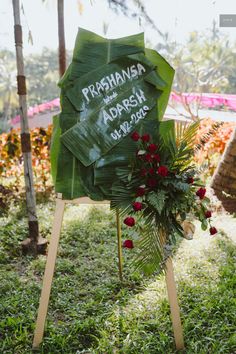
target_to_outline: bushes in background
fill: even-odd
[[[9,190],[13,191],[15,195],[23,193],[23,160],[20,143],[20,130],[12,130],[11,132],[2,134],[0,136],[0,185],[2,185],[2,190],[0,187],[0,205],[6,205],[6,201],[9,197],[9,193],[2,193],[3,186]],[[199,166],[204,165],[206,176],[212,175],[222,154],[234,128],[235,123],[216,123],[210,119],[205,119],[201,121],[199,130],[195,140],[199,147],[196,152],[195,159]],[[52,182],[50,172],[50,142],[52,130],[52,125],[47,128],[36,128],[31,131],[32,155],[32,159],[34,175],[35,190],[39,193],[45,196],[50,194],[52,190]]]

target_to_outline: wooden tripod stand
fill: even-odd
[[[97,202],[93,201],[87,197],[80,198],[73,200],[63,200],[61,194],[58,194],[56,201],[56,206],[53,224],[51,237],[45,269],[38,313],[34,335],[33,344],[33,348],[37,348],[41,344],[43,337],[45,324],[48,308],[51,289],[55,266],[59,241],[65,206],[68,203],[79,204],[110,204],[110,201],[105,201]],[[166,280],[168,296],[169,300],[176,347],[178,349],[183,349],[184,347],[183,335],[180,317],[180,312],[178,302],[172,262],[169,257],[166,264]],[[117,239],[118,255],[119,275],[121,282],[122,280],[122,256],[121,233],[121,226],[118,211],[116,215],[117,229]]]

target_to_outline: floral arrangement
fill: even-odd
[[[12,130],[8,133],[4,133],[0,135],[0,179],[13,189],[20,190],[22,185],[23,175],[23,161],[20,140],[20,130]],[[33,167],[35,186],[38,191],[43,192],[52,191],[52,183],[50,175],[50,161],[49,157],[50,153],[50,144],[52,128],[51,125],[46,128],[34,128],[31,132],[32,163]]]
[[[116,193],[112,201],[112,207],[118,209],[126,226],[135,230],[135,235],[141,235],[137,244],[139,251],[137,258],[134,262],[136,267],[141,267],[149,272],[161,269],[170,253],[177,234],[185,238],[185,231],[182,224],[188,220],[199,219],[203,230],[209,229],[211,235],[217,234],[217,229],[211,223],[212,214],[209,205],[210,200],[206,196],[206,189],[199,179],[193,160],[194,136],[198,125],[195,123],[183,131],[181,138],[169,133],[167,140],[160,136],[154,137],[149,133],[140,134],[136,131],[132,133],[130,137],[135,143],[137,147],[135,155],[130,162],[128,169],[121,174],[120,185],[116,187]],[[134,248],[133,239],[126,239],[122,246],[126,248]]]
[[[20,135],[20,130],[12,130],[8,133],[4,133],[0,135],[0,215],[8,212],[12,202],[19,202],[20,199],[25,198],[23,178],[24,178],[23,159],[21,150]],[[47,198],[51,195],[53,187],[50,172],[50,161],[49,157],[50,153],[50,145],[52,126],[48,126],[47,128],[34,128],[31,132],[32,166],[33,164],[34,180],[34,185],[37,193],[37,197],[43,198]]]

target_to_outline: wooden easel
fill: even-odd
[[[80,198],[73,200],[63,200],[61,194],[59,194],[56,199],[56,206],[51,237],[46,264],[38,312],[33,342],[33,348],[38,348],[41,343],[43,338],[45,322],[47,314],[50,294],[54,272],[61,229],[65,206],[68,203],[79,204],[110,204],[110,201],[105,201],[97,202],[93,201],[87,197]],[[180,316],[180,312],[178,303],[176,287],[174,278],[173,265],[171,259],[169,258],[166,263],[166,280],[168,296],[170,305],[172,322],[176,348],[178,350],[183,349],[184,345],[183,334]],[[117,229],[119,276],[122,282],[122,256],[121,233],[121,226],[118,211],[116,214]]]

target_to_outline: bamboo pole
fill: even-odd
[[[120,281],[122,281],[123,280],[122,271],[123,266],[122,261],[122,251],[121,234],[121,227],[120,218],[118,210],[116,210],[116,214],[117,232],[117,241],[118,253],[118,257],[119,275]]]
[[[36,254],[39,249],[43,250],[47,245],[47,241],[39,236],[39,232],[38,221],[36,211],[36,203],[33,179],[31,145],[27,113],[27,98],[26,81],[24,71],[24,62],[22,44],[23,46],[22,34],[22,30],[20,16],[20,5],[19,0],[12,0],[14,20],[14,30],[16,53],[17,75],[17,84],[19,99],[20,113],[21,121],[20,119],[21,131],[21,146],[24,164],[24,175],[26,194],[26,202],[28,218],[29,233],[29,237],[21,243],[24,253],[31,252]]]

